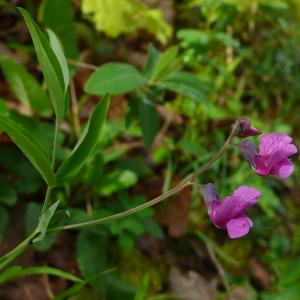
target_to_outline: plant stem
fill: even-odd
[[[53,228],[48,231],[54,231],[75,229],[104,223],[110,221],[116,220],[130,215],[138,212],[144,209],[152,206],[164,200],[177,193],[192,183],[193,179],[201,174],[210,168],[213,163],[220,158],[229,146],[235,134],[238,127],[238,122],[235,122],[229,135],[226,141],[222,147],[217,154],[210,159],[205,165],[195,172],[191,174],[186,177],[176,186],[170,190],[151,200],[138,206],[123,212],[118,213],[111,216],[106,217],[99,219],[84,222],[80,223],[67,225]]]
[[[47,189],[45,199],[43,205],[42,211],[41,214],[44,214],[48,207],[49,206],[50,196],[52,189],[52,188],[48,186]]]
[[[55,124],[54,140],[53,144],[52,157],[51,162],[52,160],[52,168],[54,171],[56,156],[57,140],[59,124],[59,121],[56,117]],[[44,214],[47,209],[49,205],[51,190],[52,192],[53,187],[48,186],[47,189],[45,199],[43,205],[42,212],[40,213]]]
[[[71,103],[72,119],[74,128],[74,132],[76,136],[77,139],[79,139],[80,135],[80,123],[79,116],[78,103],[77,98],[76,91],[73,78],[71,78],[70,81],[70,85]]]
[[[59,121],[56,117],[55,123],[55,127],[54,138],[52,154],[52,167],[54,170],[55,165],[56,157],[57,139],[58,135]]]
[[[5,267],[13,260],[22,253],[26,250],[30,243],[35,237],[38,233],[39,233],[37,229],[23,241],[19,244],[12,250],[11,251],[0,258],[0,271]]]

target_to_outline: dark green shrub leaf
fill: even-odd
[[[147,148],[150,148],[152,144],[155,137],[159,130],[159,117],[155,107],[153,103],[146,98],[145,97],[141,97],[139,105],[139,113],[140,123],[142,131],[144,143]]]
[[[152,45],[154,44],[150,44],[148,48],[147,56],[146,61],[144,67],[144,75],[146,78],[150,78],[152,75],[155,69],[155,65],[156,65],[158,58],[159,60],[160,52]]]
[[[154,80],[160,80],[168,76],[174,72],[178,69],[180,65],[180,61],[177,57],[178,53],[178,48],[177,46],[173,46],[168,49],[163,53],[160,55],[156,62],[155,67],[152,73],[151,79]]]
[[[76,246],[77,252],[78,265],[81,273],[85,278],[88,281],[99,291],[103,291],[104,283],[103,278],[98,277],[106,270],[107,266],[107,242],[106,238],[96,233],[89,229],[85,229],[80,231],[78,237]]]
[[[106,117],[109,106],[110,99],[109,95],[105,95],[101,101],[96,105],[91,115],[87,125],[78,142],[69,156],[63,161],[56,174],[57,182],[60,185],[72,178],[79,171],[86,161],[88,157],[94,150],[98,142]]]
[[[205,88],[204,88],[202,83],[199,81],[197,77],[190,73],[184,72],[178,72],[164,80],[160,81],[160,85],[164,88],[168,89],[174,92],[190,98],[200,103],[204,103],[208,101],[205,92]]]
[[[88,93],[98,95],[103,95],[107,93],[114,95],[122,94],[136,89],[144,85],[145,81],[141,74],[137,70],[137,69],[130,65],[121,63],[109,63],[102,66],[91,75],[87,82],[85,86],[85,91]]]

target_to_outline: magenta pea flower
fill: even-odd
[[[293,154],[297,153],[297,148],[292,142],[292,138],[285,134],[281,133],[272,133],[263,135],[260,139],[259,146],[259,154],[257,151],[254,144],[248,140],[243,141],[239,146],[240,149],[244,157],[249,163],[256,173],[262,176],[267,176],[271,175],[275,176],[280,179],[284,179],[288,177],[292,174],[294,168],[293,164],[289,158]]]
[[[221,201],[218,196],[216,192],[215,187],[212,183],[207,183],[209,184],[201,185],[201,191],[203,195],[204,200],[208,208],[208,213],[209,217],[216,227],[220,229],[226,229],[230,238],[239,238],[248,234],[249,230],[253,226],[253,222],[243,213],[248,209],[253,206],[257,202],[259,197],[261,196],[261,192],[251,187],[243,185],[236,189],[232,195],[226,197]]]
[[[238,127],[235,135],[241,138],[244,138],[250,136],[254,136],[259,135],[262,133],[259,130],[251,126],[251,123],[249,119],[247,118],[241,118],[237,120],[238,124]]]

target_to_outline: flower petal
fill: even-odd
[[[213,201],[217,201],[219,200],[214,184],[210,183],[206,184],[201,185],[201,189],[200,189],[204,200],[207,206],[209,206]]]
[[[250,229],[253,225],[252,220],[247,217],[243,215],[240,216],[231,220],[227,222],[226,227],[229,237],[233,239],[235,238],[239,238],[243,236],[247,235]]]
[[[221,201],[219,205],[214,208],[210,216],[215,225],[220,228],[224,228],[229,220],[241,215],[246,210],[255,204],[260,196],[261,196],[261,192],[253,188],[246,186],[241,186],[236,190],[232,196],[225,197],[223,201]]]
[[[285,134],[281,133],[272,133],[270,134],[266,134],[261,137],[259,147],[259,154],[262,156],[269,156],[271,155],[279,150],[283,151],[286,156],[289,156],[293,154],[297,153],[297,149],[292,143],[291,145],[292,139],[292,138]]]
[[[279,178],[280,179],[285,179],[291,175],[294,169],[293,163],[288,159],[287,158],[282,160],[273,166],[270,172],[270,175],[273,175]]]
[[[245,161],[246,159],[252,167],[253,168],[255,168],[255,158],[257,154],[257,152],[255,146],[251,141],[246,139],[241,143],[238,145],[241,152],[244,157]]]
[[[255,128],[251,126],[251,123],[249,119],[247,118],[240,118],[238,121],[239,126],[237,131],[235,135],[241,138],[242,138],[250,136],[260,135],[261,133],[260,131]]]
[[[262,194],[260,191],[254,188],[244,185],[243,185],[234,191],[233,196],[239,197],[239,198],[243,199],[243,209],[245,210],[252,206],[256,203],[258,199]]]

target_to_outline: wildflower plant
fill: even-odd
[[[66,157],[58,164],[57,154],[58,132],[60,124],[68,112],[70,75],[66,60],[59,40],[53,32],[48,30],[48,37],[42,32],[26,10],[18,8],[24,18],[30,32],[37,55],[48,89],[55,120],[55,129],[51,151],[47,149],[29,132],[21,121],[12,117],[9,111],[0,114],[0,124],[2,128],[22,151],[43,178],[47,186],[42,209],[37,226],[28,237],[8,253],[0,258],[0,271],[26,250],[30,245],[43,240],[48,233],[82,228],[120,219],[148,208],[162,201],[179,192],[186,187],[195,184],[195,179],[209,169],[225,152],[228,148],[232,147],[234,137],[243,138],[261,134],[259,130],[251,126],[250,120],[243,118],[239,119],[233,124],[230,134],[221,149],[206,163],[196,171],[186,176],[178,185],[153,199],[118,213],[81,222],[68,224],[64,223],[53,224],[53,217],[57,216],[61,201],[59,192],[77,175],[89,158],[95,151],[105,122],[110,100],[109,94],[118,94],[136,89],[140,89],[137,94],[140,100],[140,112],[146,113],[148,117],[156,114],[153,103],[146,98],[143,89],[146,81],[149,86],[162,87],[177,93],[184,93],[193,98],[203,101],[203,92],[197,88],[198,80],[191,74],[178,71],[177,50],[174,46],[161,55],[154,49],[150,47],[143,77],[134,67],[123,64],[108,64],[94,72],[88,81],[85,89],[92,94],[98,94],[103,96],[94,108],[84,129],[74,147]],[[200,185],[204,200],[207,206],[209,217],[216,227],[220,229],[226,229],[230,238],[238,238],[246,235],[254,224],[250,219],[244,213],[257,202],[263,196],[261,192],[249,186],[243,185],[237,188],[232,195],[220,200],[213,183]],[[273,175],[281,179],[287,178],[293,172],[293,165],[289,158],[298,151],[289,136],[279,133],[264,134],[261,138],[258,153],[251,141],[245,140],[238,145],[242,153],[256,173],[263,176]],[[123,76],[106,85],[101,85],[101,79],[123,72],[128,73],[129,80],[125,85]],[[151,146],[156,132],[152,133],[144,138],[147,147]],[[143,132],[149,133],[149,124],[141,123]]]

